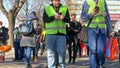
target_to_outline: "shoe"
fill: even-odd
[[[38,57],[36,56],[34,56],[33,59],[34,62],[37,62],[38,61]]]
[[[41,52],[40,54],[42,57],[43,53],[43,52]]]
[[[75,61],[73,61],[72,64],[75,64]]]
[[[69,60],[68,63],[71,63],[71,60]]]
[[[24,62],[24,60],[22,59],[20,60],[18,61],[20,62]]]
[[[73,58],[73,60],[72,64],[75,64],[75,58]]]
[[[74,64],[75,64],[75,62],[71,63]]]
[[[106,68],[106,65],[104,64],[100,66],[102,67],[100,68]]]
[[[13,59],[13,61],[20,61],[17,59]]]

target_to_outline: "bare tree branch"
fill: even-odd
[[[2,12],[3,12],[6,16],[8,13],[4,7],[2,3],[3,3],[3,0],[0,0],[0,8]]]
[[[27,0],[21,0],[18,7],[17,8],[14,14],[14,16],[15,18],[21,8],[25,2]]]
[[[17,8],[19,5],[19,0],[15,0],[15,7]]]
[[[19,0],[15,0],[15,2],[11,8],[10,8],[9,12],[14,12],[16,9],[19,2]]]

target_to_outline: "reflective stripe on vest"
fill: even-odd
[[[66,34],[66,25],[64,21],[60,20],[55,20],[51,22],[46,22],[45,24],[46,30],[46,34],[57,34],[58,32],[61,33]],[[46,6],[45,9],[46,12],[49,17],[54,16],[56,12],[55,11],[53,7],[51,6]],[[66,15],[67,7],[66,6],[62,6],[59,8],[59,12],[61,12],[65,17]]]
[[[106,26],[105,22],[105,18],[106,17],[102,16],[102,14],[105,10],[104,4],[104,0],[98,0],[98,4],[95,3],[94,0],[87,0],[88,5],[90,6],[87,14],[91,14],[93,10],[96,6],[99,6],[99,13],[95,16],[93,18],[89,27],[94,28],[98,26],[100,28],[105,28]],[[86,26],[89,21],[88,19],[86,22]]]

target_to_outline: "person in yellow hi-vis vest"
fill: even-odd
[[[89,59],[90,63],[90,68],[98,68],[103,67],[101,68],[106,68],[105,63],[104,50],[106,43],[106,28],[108,28],[109,36],[112,36],[113,32],[112,34],[112,26],[111,24],[109,15],[107,5],[105,0],[85,0],[82,6],[82,12],[81,17],[85,23],[84,25],[87,26],[88,23],[91,19],[91,22],[89,26],[88,27],[88,44],[90,52],[90,57],[89,55],[90,61]]]
[[[57,68],[59,64],[60,68],[64,68],[66,67],[65,63],[66,49],[66,23],[69,23],[70,22],[70,18],[69,14],[68,9],[66,6],[61,4],[60,1],[62,0],[51,0],[52,4],[49,5],[44,7],[43,20],[45,24],[45,26],[46,36],[45,41],[47,52],[48,68]]]

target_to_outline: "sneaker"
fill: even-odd
[[[41,52],[40,54],[42,57],[43,53],[43,52]]]
[[[38,57],[36,55],[34,58],[33,56],[33,61],[37,62],[38,61]]]

